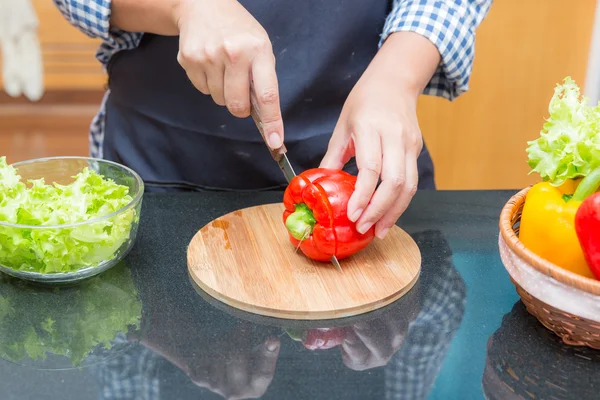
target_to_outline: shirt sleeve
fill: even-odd
[[[487,14],[494,0],[394,0],[392,10],[385,23],[380,43],[380,46],[390,34],[400,31],[411,31],[422,35],[431,41],[438,49],[441,55],[441,62],[425,89],[424,94],[439,96],[449,100],[453,100],[469,89],[468,84],[472,70],[475,46],[475,31]]]
[[[143,33],[122,31],[117,29],[111,28],[110,23],[112,0],[53,0],[58,9],[68,22],[89,37],[102,39],[102,43],[96,55],[99,61],[105,66],[113,55],[118,51],[136,48],[140,43]]]
[[[417,317],[410,325],[402,346],[384,368],[385,378],[386,399],[424,399],[428,398],[438,377],[445,360],[449,353],[451,344],[463,321],[467,302],[467,286],[455,266],[451,247],[440,231],[424,231],[418,232],[410,231],[409,233],[420,248],[436,248],[436,253],[423,254],[422,269],[431,268],[430,273],[421,276],[418,288],[421,299],[421,308]]]

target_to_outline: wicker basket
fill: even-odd
[[[560,337],[567,345],[584,346],[600,349],[600,281],[581,276],[559,267],[528,250],[518,238],[520,217],[529,188],[525,188],[516,194],[506,203],[501,212],[499,224],[499,247],[501,259],[511,278],[521,299],[526,306],[529,313],[535,316],[541,323]]]

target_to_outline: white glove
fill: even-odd
[[[38,101],[42,96],[44,91],[43,84],[43,66],[41,48],[37,34],[38,20],[34,9],[29,0],[0,0],[0,40],[4,60],[3,77],[6,92],[11,96],[16,97],[23,94],[31,101]]]
[[[13,39],[14,25],[14,11],[12,8],[11,0],[0,0],[0,46],[2,50],[3,69],[2,67],[4,89],[11,97],[17,97],[21,95],[21,85],[19,79],[18,67],[17,44]]]
[[[8,40],[2,39],[2,44],[3,76],[4,89],[11,97],[17,97],[22,94],[20,77],[19,74],[19,61],[17,45],[13,40]],[[0,0],[1,2],[6,0]]]
[[[37,101],[42,97],[44,92],[43,71],[43,64],[40,44],[36,33],[32,31],[27,31],[22,36],[18,42],[19,53],[20,79],[22,84],[23,94],[31,101]]]

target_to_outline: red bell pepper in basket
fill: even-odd
[[[286,208],[283,215],[283,221],[289,233],[289,237],[292,244],[297,247],[309,258],[319,261],[329,261],[334,254],[339,260],[348,257],[366,248],[372,242],[375,230],[374,226],[362,235],[356,229],[356,224],[350,221],[347,215],[347,204],[354,191],[357,178],[345,171],[332,169],[314,168],[305,171],[292,179],[285,191],[283,201]]]
[[[587,263],[589,267],[596,279],[600,280],[600,193],[594,193],[586,198],[580,205],[575,216],[575,229]]]

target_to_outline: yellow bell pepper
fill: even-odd
[[[519,231],[519,238],[526,248],[558,266],[585,277],[595,278],[586,262],[575,228],[575,215],[584,198],[590,193],[589,185],[579,185],[580,180],[567,180],[563,185],[556,187],[547,182],[541,182],[534,185],[528,191],[522,213]]]

